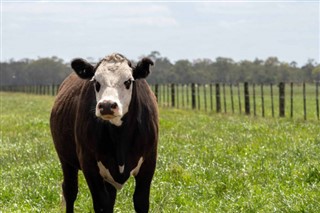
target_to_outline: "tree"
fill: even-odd
[[[320,82],[320,65],[316,66],[312,71],[312,79],[316,81]]]
[[[233,68],[235,64],[233,60],[231,58],[217,57],[216,60],[215,65],[218,71],[216,74],[216,79],[217,81],[226,82],[230,82],[232,78],[231,77],[231,73],[233,72]]]
[[[303,77],[304,77],[303,81],[312,81],[312,74],[313,70],[316,66],[316,63],[314,59],[308,59],[308,61],[304,66],[303,65],[301,69],[303,72]]]
[[[166,57],[161,56],[160,52],[156,51],[152,51],[148,56],[155,62],[155,66],[151,67],[151,73],[147,80],[150,84],[162,83],[203,83],[222,82],[229,83],[240,82],[263,83],[277,83],[281,81],[292,82],[311,82],[320,80],[320,69],[315,60],[309,59],[305,65],[300,68],[295,61],[288,63],[279,61],[279,59],[273,56],[263,60],[256,58],[252,61],[248,60],[237,62],[230,58],[218,57],[213,61],[210,59],[198,59],[191,62],[188,60],[179,60],[173,63]],[[16,62],[13,58],[7,62],[1,63],[1,85],[19,85],[42,84],[60,84],[71,71],[70,66],[61,59],[55,56],[48,58],[39,58],[35,60],[29,59],[23,59]],[[87,59],[91,61],[92,57]]]
[[[160,58],[155,61],[155,66],[156,67],[152,68],[152,72],[150,76],[148,81],[152,83],[165,83],[169,81],[168,76],[171,74],[169,74],[173,68],[173,64],[166,58]]]

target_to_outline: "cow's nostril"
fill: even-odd
[[[111,104],[110,108],[111,106],[111,109],[116,109],[118,106],[116,102],[112,104]]]
[[[103,104],[101,103],[98,104],[98,109],[103,109]]]

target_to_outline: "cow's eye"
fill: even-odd
[[[97,81],[95,81],[94,84],[96,92],[99,92],[101,87],[100,83]]]
[[[128,89],[129,89],[132,82],[132,80],[130,79],[126,81],[125,80],[124,84],[127,90]]]

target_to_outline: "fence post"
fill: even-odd
[[[224,113],[227,113],[226,99],[225,85],[225,83],[223,83],[222,87],[223,85],[223,94],[224,108]]]
[[[242,114],[241,100],[240,89],[240,85],[238,82],[237,86],[238,92],[238,99],[239,109],[239,113]]]
[[[316,107],[317,117],[319,121],[319,82],[320,84],[319,80],[317,83],[316,81]]]
[[[171,85],[171,106],[174,107],[175,107],[175,86],[173,82]]]
[[[234,113],[234,105],[233,90],[233,86],[231,82],[230,85],[230,89],[231,103],[232,113]]]
[[[218,83],[216,83],[216,111],[217,113],[221,112],[221,105],[220,90],[220,84]]]
[[[170,105],[170,84],[166,84],[167,92],[167,107],[171,106]]]
[[[202,109],[201,108],[200,103],[200,89],[201,85],[199,84],[197,84],[197,91],[198,105],[198,110]]]
[[[274,117],[274,107],[273,94],[273,85],[271,82],[270,86],[271,94],[271,103],[272,113],[272,117]]]
[[[206,88],[206,84],[203,84],[204,94],[204,103],[205,111],[207,111],[207,101]]]
[[[185,108],[185,105],[184,101],[185,103],[184,96],[185,84],[182,84],[181,91],[182,95],[181,93],[182,101],[182,108]]]
[[[195,90],[195,83],[192,83],[191,86],[191,95],[192,109],[195,109],[196,107],[196,99],[195,95],[196,97]]]
[[[213,110],[213,96],[212,87],[212,83],[210,83],[209,87],[210,85],[210,108],[212,112]]]
[[[262,117],[266,116],[265,115],[264,99],[264,96],[263,83],[261,85],[261,101],[262,113]]]
[[[155,84],[155,95],[158,102],[159,102],[158,91],[158,84]]]
[[[281,117],[285,117],[285,84],[282,82],[280,82],[279,85],[279,116]]]
[[[245,104],[245,111],[246,115],[250,115],[250,101],[249,90],[249,86],[248,82],[245,82],[244,84],[244,88]]]
[[[189,92],[189,85],[191,84],[186,84],[186,108],[189,108],[189,101],[190,103],[189,99],[190,101]]]
[[[256,116],[256,95],[255,88],[255,84],[253,84],[253,102],[254,112],[254,116]]]
[[[175,91],[176,103],[176,107],[179,108],[179,84],[177,84]]]
[[[293,82],[291,82],[290,85],[290,117],[293,118]]]
[[[306,105],[306,86],[304,81],[303,84],[303,99],[304,113],[304,120],[308,119],[307,118]]]

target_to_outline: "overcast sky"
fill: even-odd
[[[134,60],[155,50],[160,52],[161,56],[167,57],[173,62],[182,59],[192,60],[202,58],[209,58],[213,60],[217,57],[228,57],[233,59],[237,62],[243,60],[265,59],[271,56],[276,56],[281,61],[289,62],[296,61],[300,67],[310,59],[320,62],[319,25],[320,21],[319,14],[320,6],[318,1],[215,1],[190,2],[151,1],[145,2],[75,1],[27,1],[1,0],[1,61],[13,59],[47,57],[56,56],[68,61],[76,57],[91,57],[97,60],[102,57],[113,52],[118,52]]]

